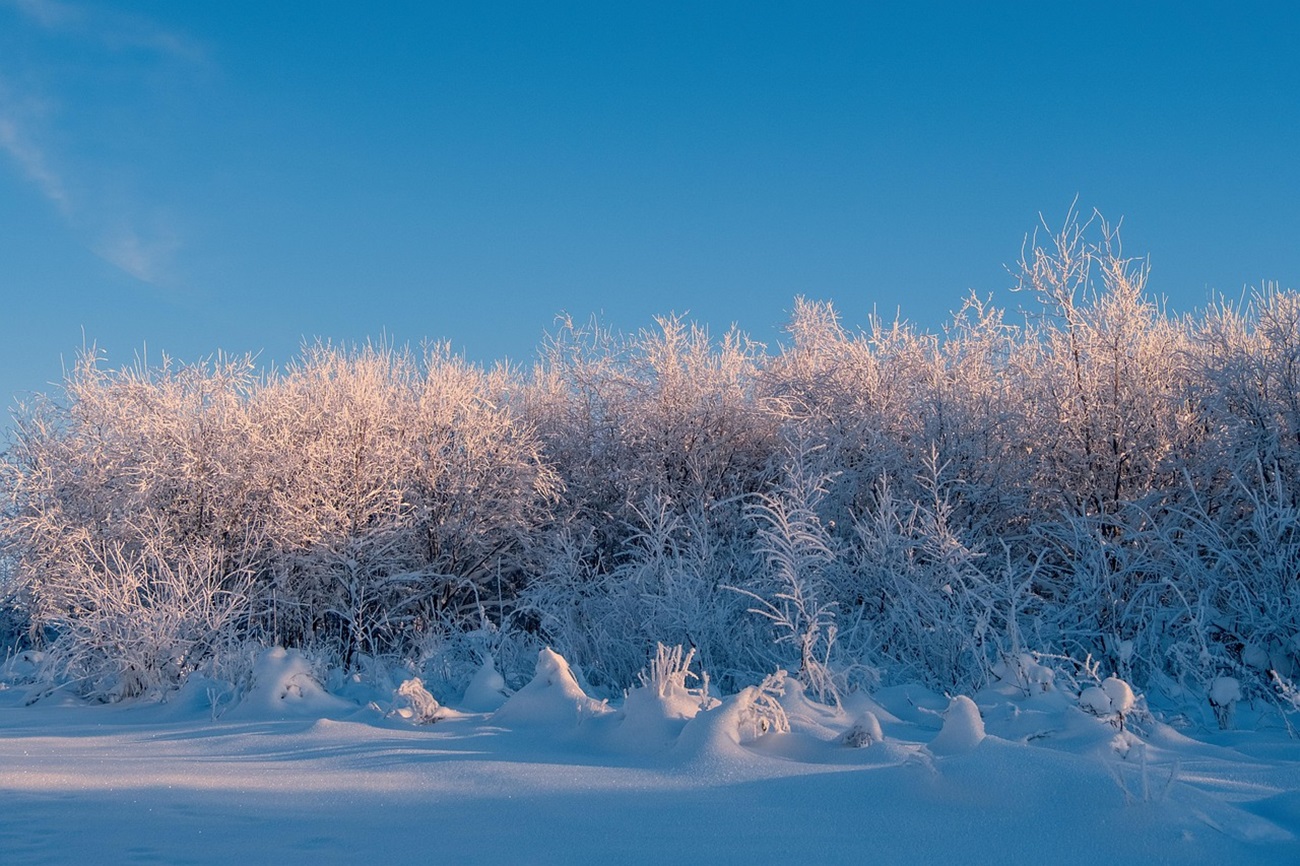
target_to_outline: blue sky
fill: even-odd
[[[196,361],[216,351],[259,352],[264,363],[289,360],[302,339],[447,339],[474,360],[528,360],[560,311],[636,330],[658,313],[684,312],[720,332],[732,323],[772,344],[796,294],[833,299],[851,323],[875,309],[936,328],[970,289],[1015,309],[1005,269],[1040,214],[1059,219],[1073,199],[1123,223],[1127,251],[1151,255],[1151,289],[1181,311],[1270,279],[1300,289],[1300,15],[1291,4],[925,3],[437,3],[91,2],[87,0],[0,0],[0,395],[44,389],[86,339],[106,350],[110,364],[128,364],[141,349]]]

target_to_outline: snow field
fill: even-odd
[[[742,862],[801,859],[823,862],[1300,863],[1300,745],[1280,731],[1187,733],[1131,711],[1127,725],[1081,708],[1077,697],[1055,690],[1028,694],[1006,686],[949,698],[912,685],[851,694],[838,707],[817,703],[792,679],[778,677],[720,700],[688,685],[680,658],[615,703],[586,696],[563,657],[542,651],[535,678],[492,713],[445,708],[432,724],[392,710],[413,705],[401,679],[388,702],[359,699],[362,682],[327,690],[296,651],[270,650],[257,661],[254,680],[221,705],[214,685],[197,679],[167,701],[92,705],[58,692],[27,706],[23,688],[0,690],[0,850],[8,863],[429,862]]]

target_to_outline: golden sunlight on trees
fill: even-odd
[[[1297,674],[1300,646],[1300,295],[1274,287],[1191,316],[1172,316],[1146,295],[1147,263],[1124,253],[1116,226],[1074,215],[1025,243],[1017,283],[1031,308],[1021,322],[971,297],[939,335],[876,319],[862,332],[845,328],[829,303],[797,299],[783,346],[772,352],[732,331],[719,339],[675,317],[631,336],[565,322],[543,347],[534,369],[481,369],[439,348],[307,346],[287,370],[258,374],[249,358],[107,370],[93,351],[80,359],[61,389],[21,410],[3,464],[4,620],[14,639],[45,650],[48,674],[106,699],[168,687],[250,645],[287,644],[329,654],[348,666],[375,654],[434,663],[451,674],[466,657],[522,658],[549,642],[604,688],[628,687],[655,643],[689,646],[728,689],[785,667],[827,699],[856,684],[917,679],[948,690],[975,687],[1027,652],[1071,666],[1099,665],[1145,687],[1190,694],[1227,675],[1265,698]]]

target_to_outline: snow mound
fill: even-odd
[[[1129,684],[1125,681],[1117,677],[1109,677],[1101,683],[1101,688],[1110,700],[1112,711],[1122,716],[1127,715],[1133,708],[1135,704],[1135,696]]]
[[[1101,717],[1111,714],[1112,706],[1110,698],[1103,689],[1098,686],[1093,686],[1085,689],[1081,692],[1079,699],[1080,708],[1093,715]]]
[[[694,758],[712,758],[725,757],[742,759],[745,753],[740,744],[753,729],[753,699],[748,688],[740,693],[725,699],[716,707],[701,713],[685,724],[674,748],[675,752]]]
[[[659,643],[655,656],[639,677],[641,685],[625,694],[620,723],[611,733],[610,746],[636,752],[658,751],[674,743],[686,724],[701,712],[718,705],[719,701],[708,694],[708,674],[697,675],[690,670],[695,653],[693,649],[687,651],[681,646],[669,647]],[[687,684],[689,680],[698,680],[701,685],[696,689]]]
[[[786,671],[780,670],[766,678],[760,685],[747,687],[734,696],[724,699],[716,706],[700,713],[685,724],[675,747],[676,752],[700,760],[715,762],[719,759],[742,759],[746,752],[744,746],[769,733],[789,733],[789,722],[777,698],[783,694],[786,683]]]
[[[645,686],[634,689],[627,693],[622,709],[623,718],[611,738],[611,745],[635,751],[655,751],[673,744],[689,722],[701,713],[719,705],[719,701],[693,690],[684,692],[672,689],[662,692],[653,686]]]
[[[685,725],[700,709],[697,703],[695,714],[683,715],[680,708],[650,687],[641,687],[632,690],[627,694],[622,708],[623,718],[611,736],[611,745],[631,751],[655,751],[669,746],[677,739]]]
[[[1246,643],[1241,652],[1242,661],[1249,667],[1260,672],[1264,672],[1273,667],[1273,660],[1270,653],[1262,647],[1253,643]]]
[[[778,700],[786,715],[789,730],[826,742],[832,741],[841,736],[852,717],[847,714],[842,707],[825,704],[808,695],[805,685],[792,677],[783,682],[783,690]]]
[[[970,697],[959,695],[952,698],[944,715],[943,725],[939,733],[929,744],[930,751],[937,755],[961,754],[973,750],[985,737],[984,723],[977,706]]]
[[[232,683],[195,672],[191,674],[179,689],[164,696],[164,700],[153,708],[151,715],[159,720],[217,720],[238,698],[237,687]]]
[[[357,708],[354,704],[329,694],[317,680],[306,657],[299,651],[275,647],[262,652],[254,663],[251,681],[236,705],[226,716],[234,719],[302,717],[322,717],[355,712]]]
[[[507,699],[506,685],[504,679],[495,667],[494,660],[491,655],[486,655],[481,665],[472,678],[461,701],[462,708],[470,712],[490,713],[500,709]]]
[[[0,683],[4,686],[19,684],[23,685],[35,683],[39,676],[40,668],[45,659],[45,654],[39,651],[27,650],[13,655],[0,664]]]
[[[856,719],[850,728],[841,735],[839,742],[853,748],[864,748],[884,740],[884,736],[879,719],[872,711],[866,710]]]
[[[576,726],[586,719],[607,714],[612,712],[605,702],[590,698],[579,685],[567,661],[548,647],[539,652],[535,675],[530,682],[507,700],[491,717],[494,723],[515,726],[537,725],[560,726]]]

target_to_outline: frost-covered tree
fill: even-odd
[[[59,397],[42,399],[19,415],[3,469],[9,508],[0,531],[9,572],[5,591],[25,612],[31,643],[54,642],[53,659],[129,653],[131,640],[155,646],[163,638],[153,632],[205,598],[213,609],[200,615],[222,633],[186,652],[178,676],[203,661],[206,652],[239,639],[323,645],[341,655],[406,650],[435,625],[500,616],[500,603],[532,571],[534,535],[550,518],[559,480],[540,457],[540,443],[505,401],[505,373],[487,373],[437,348],[421,356],[383,346],[345,350],[316,344],[286,373],[257,377],[249,359],[104,371],[93,352],[79,359]]]
[[[243,620],[250,571],[261,543],[257,523],[247,518],[259,505],[248,484],[249,458],[243,444],[249,425],[244,402],[256,382],[250,359],[219,359],[207,365],[181,366],[169,362],[106,373],[92,350],[82,355],[68,376],[61,397],[42,397],[19,414],[3,472],[9,507],[0,530],[0,542],[10,569],[7,592],[19,601],[27,618],[27,639],[38,647],[51,643],[50,662],[57,674],[71,677],[91,693],[125,695],[181,680]]]
[[[439,684],[457,684],[490,653],[510,678],[549,641],[601,690],[628,688],[659,642],[691,650],[723,688],[739,688],[787,668],[823,699],[878,678],[966,691],[1038,654],[1176,696],[1205,696],[1215,682],[1239,682],[1243,700],[1291,701],[1300,662],[1300,294],[1268,286],[1240,305],[1217,303],[1202,313],[1173,318],[1147,295],[1148,263],[1124,254],[1116,226],[1069,211],[1063,225],[1026,241],[1015,278],[1028,307],[1023,324],[972,296],[938,333],[873,317],[863,330],[845,327],[831,303],[796,299],[781,347],[769,352],[734,330],[719,339],[675,316],[629,336],[563,321],[532,370],[475,367],[442,348],[310,345],[284,370],[259,373],[250,358],[107,368],[92,351],[76,362],[61,390],[19,409],[0,469],[0,613],[5,631],[47,651],[47,674],[109,699],[164,688],[247,641],[304,646],[352,666],[377,653],[402,656]]]

